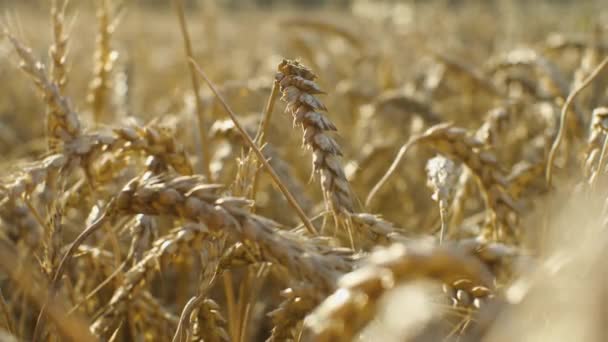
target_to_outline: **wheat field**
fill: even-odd
[[[603,1],[524,0],[333,1],[223,0],[3,0],[0,4],[0,341],[309,341],[607,341],[608,273],[604,265],[608,250],[608,8]]]

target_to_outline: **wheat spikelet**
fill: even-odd
[[[31,196],[35,189],[40,185],[46,183],[55,183],[60,172],[67,164],[68,159],[63,154],[54,154],[24,167],[20,171],[17,176],[13,175],[13,180],[9,183],[5,184],[4,186],[8,191],[11,197],[16,198],[26,196]]]

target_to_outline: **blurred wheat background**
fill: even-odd
[[[605,1],[441,0],[426,1],[322,0],[0,0],[0,323],[0,341],[601,341],[607,340],[608,280],[603,257],[607,256],[608,52],[608,8]]]

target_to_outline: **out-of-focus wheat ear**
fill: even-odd
[[[65,206],[64,201],[53,201],[47,214],[43,246],[44,250],[43,259],[43,268],[47,276],[51,279],[54,273],[55,268],[59,261],[59,255],[62,243],[62,236],[63,224],[62,219],[64,215]]]
[[[1,289],[0,290],[0,310],[2,314],[4,321],[4,327],[9,331],[7,332],[13,335],[16,333],[16,332],[14,319],[13,319],[10,308]]]
[[[68,99],[62,95],[58,86],[50,80],[43,64],[35,59],[30,49],[22,44],[20,41],[9,32],[5,32],[20,58],[20,68],[30,76],[42,94],[43,99],[48,107],[48,113],[54,114],[47,119],[48,135],[63,142],[64,144],[73,140],[82,134],[81,124],[77,114]]]
[[[208,240],[203,243],[201,255],[201,262],[204,267],[200,277],[200,283],[197,295],[189,300],[185,305],[180,316],[179,323],[173,338],[173,342],[186,341],[186,335],[193,330],[187,327],[187,323],[191,323],[194,317],[193,313],[195,309],[199,309],[205,302],[209,290],[215,283],[218,275],[220,260],[225,249],[226,235],[222,237],[218,238],[218,242],[212,240]],[[209,332],[210,336],[214,332]]]
[[[501,137],[507,128],[510,117],[509,108],[499,107],[488,112],[483,123],[475,133],[475,137],[485,143],[490,150],[494,149],[499,145]],[[459,226],[462,222],[464,214],[465,203],[471,196],[474,190],[474,177],[470,170],[464,168],[460,173],[457,186],[450,205],[451,211],[450,225],[453,227]]]
[[[197,118],[199,131],[199,135],[202,158],[203,172],[209,181],[213,183],[213,176],[210,168],[211,158],[211,147],[208,135],[206,114],[202,104],[199,82],[196,74],[195,65],[191,63],[194,59],[190,37],[185,17],[182,0],[172,0],[177,13],[186,56],[190,73],[192,86],[195,100]]]
[[[469,256],[454,246],[448,247],[416,248],[399,244],[394,244],[389,247],[377,250],[367,258],[367,263],[360,268],[341,277],[338,283],[338,289],[316,308],[304,321],[305,332],[303,341],[333,341],[342,342],[351,341],[362,328],[366,326],[375,315],[377,303],[383,294],[399,285],[413,280],[428,279],[450,284],[462,279],[468,279],[471,288],[476,285],[492,287],[493,276],[481,262],[476,258]]]
[[[94,122],[99,124],[109,116],[108,109],[108,100],[111,88],[112,72],[114,64],[118,57],[118,53],[112,48],[112,37],[117,23],[114,16],[114,6],[111,0],[100,0],[98,3],[97,15],[98,23],[98,31],[96,41],[96,46],[94,56],[94,65],[93,78],[89,85],[89,92],[87,98],[92,110]]]
[[[598,159],[601,158],[601,153],[608,131],[608,107],[598,107],[593,110],[589,137],[587,141],[587,145],[585,151],[585,158],[583,168],[585,175],[588,179],[593,180],[598,176],[597,170],[598,172],[599,163],[597,166]]]
[[[231,340],[226,330],[226,319],[222,316],[221,308],[215,301],[209,298],[206,298],[193,310],[190,316],[190,341],[193,342],[226,342]]]
[[[486,75],[472,65],[467,64],[465,61],[459,60],[454,57],[439,51],[431,47],[419,38],[417,40],[421,49],[430,54],[440,62],[445,65],[447,69],[461,75],[463,75],[473,82],[474,86],[483,91],[487,91],[488,93],[501,98],[505,98],[505,94],[499,89],[496,86]]]
[[[271,335],[265,342],[277,342],[282,341],[295,340],[294,333],[296,329],[301,323],[305,316],[311,312],[319,303],[310,294],[316,291],[313,287],[303,285],[299,287],[289,288],[282,291],[280,296],[284,298],[279,307],[272,311],[268,314],[272,320],[274,327],[272,328]]]
[[[597,77],[608,64],[608,55],[602,61],[589,75],[587,78],[580,82],[578,86],[570,92],[562,108],[560,116],[560,123],[558,132],[554,140],[549,153],[546,170],[546,180],[549,187],[552,185],[552,174],[554,161],[557,152],[565,135],[566,123],[568,117],[569,109],[574,100],[580,92],[590,85],[593,80]]]
[[[522,194],[530,192],[531,190],[540,191],[544,190],[546,188],[546,184],[542,178],[543,174],[545,173],[546,161],[544,160],[540,160],[532,163],[525,161],[520,162],[515,165],[507,178],[508,188],[508,192],[513,198],[518,199],[522,197]]]
[[[55,154],[26,166],[17,173],[12,175],[12,180],[4,185],[6,196],[4,201],[0,200],[0,218],[9,224],[7,228],[8,236],[13,241],[24,241],[26,245],[34,247],[42,241],[44,251],[42,264],[44,269],[51,275],[53,269],[56,265],[56,258],[61,242],[56,232],[61,228],[62,205],[56,200],[59,196],[58,191],[61,187],[61,172],[66,164],[67,158],[60,154]],[[31,204],[35,202],[39,204],[38,208]]]
[[[216,241],[210,241],[205,243],[205,249],[201,251],[201,263],[206,266],[200,276],[200,283],[197,298],[202,298],[202,300],[198,301],[189,315],[189,324],[188,328],[189,340],[193,342],[206,341],[221,342],[230,340],[226,327],[227,320],[223,317],[219,306],[215,301],[210,298],[205,298],[205,296],[214,285],[222,272],[229,269],[228,264],[230,263],[229,259],[233,257],[226,247],[227,235],[223,234]]]
[[[50,295],[47,287],[47,283],[42,275],[35,272],[40,268],[32,264],[22,257],[16,246],[12,245],[6,240],[0,240],[0,270],[10,278],[18,287],[29,301],[38,307],[47,307],[48,316],[54,325],[57,332],[67,340],[76,341],[96,341],[87,328],[86,321],[80,317],[67,317],[64,299]]]
[[[349,216],[354,228],[354,233],[357,234],[359,248],[366,251],[380,245],[388,245],[397,242],[404,242],[409,239],[405,236],[405,230],[399,227],[377,215],[373,215],[368,213],[356,213]]]
[[[53,37],[53,41],[49,49],[49,55],[51,59],[50,72],[51,81],[57,85],[63,96],[68,79],[68,72],[67,61],[69,38],[69,28],[66,27],[66,10],[69,0],[64,0],[63,5],[59,7],[57,3],[59,0],[52,0],[51,14]]]
[[[63,0],[61,6],[57,5],[59,0],[53,0],[51,7],[52,37],[53,41],[49,49],[49,55],[51,60],[49,73],[51,81],[56,85],[61,96],[66,96],[66,88],[68,80],[68,68],[67,61],[69,50],[69,32],[70,28],[66,24],[66,12],[69,0]],[[55,118],[61,114],[51,112],[55,107],[47,106],[46,124],[47,138],[47,147],[49,151],[58,151],[60,142],[52,135],[53,129],[57,124]]]
[[[143,127],[120,127],[113,130],[118,140],[109,146],[109,150],[115,150],[116,154],[122,151],[139,150],[143,150],[149,155],[157,157],[165,166],[170,165],[178,173],[184,175],[189,175],[193,174],[193,168],[186,154],[184,147],[179,143],[171,129],[158,125],[154,121]]]

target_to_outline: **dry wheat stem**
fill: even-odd
[[[199,84],[192,61],[194,57],[190,38],[184,12],[182,0],[173,0],[174,5],[177,13],[178,18],[188,64],[196,106],[199,135],[201,145],[202,159],[203,172],[209,181],[213,181],[213,179],[210,167],[211,157],[211,147],[206,124],[207,124],[207,120],[200,96],[200,88]]]
[[[217,97],[223,107],[234,123],[236,127],[249,146],[256,154],[259,161],[260,161],[290,205],[295,211],[304,224],[309,233],[316,235],[318,234],[316,230],[305,213],[295,199],[288,189],[281,180],[272,167],[265,158],[263,154],[252,139],[244,129],[239,122],[236,115],[228,105],[204,72],[196,63],[192,58],[190,61],[193,66],[205,81]]]
[[[554,140],[549,153],[546,169],[546,181],[549,187],[551,187],[552,181],[552,171],[555,157],[557,152],[564,137],[568,111],[570,106],[578,94],[590,84],[608,64],[608,55],[602,61],[589,75],[584,81],[582,81],[578,87],[573,90],[567,98],[561,110],[559,130]]]
[[[254,140],[258,146],[264,146],[264,139],[266,138],[268,129],[273,112],[274,112],[274,108],[279,91],[279,85],[276,79],[273,83],[272,89],[267,102],[256,134]]]
[[[410,148],[416,141],[413,137],[408,142],[401,147],[396,156],[393,162],[389,168],[383,176],[374,186],[370,191],[365,201],[365,206],[369,208],[371,202],[381,188],[389,179],[396,171],[401,161]]]
[[[265,145],[264,141],[266,137],[271,118],[279,91],[279,83],[275,80],[272,87],[265,109],[256,134],[254,140],[255,144],[263,149]],[[255,202],[257,195],[259,184],[259,173],[260,172],[256,171],[253,176],[252,185],[252,192],[251,197]]]

